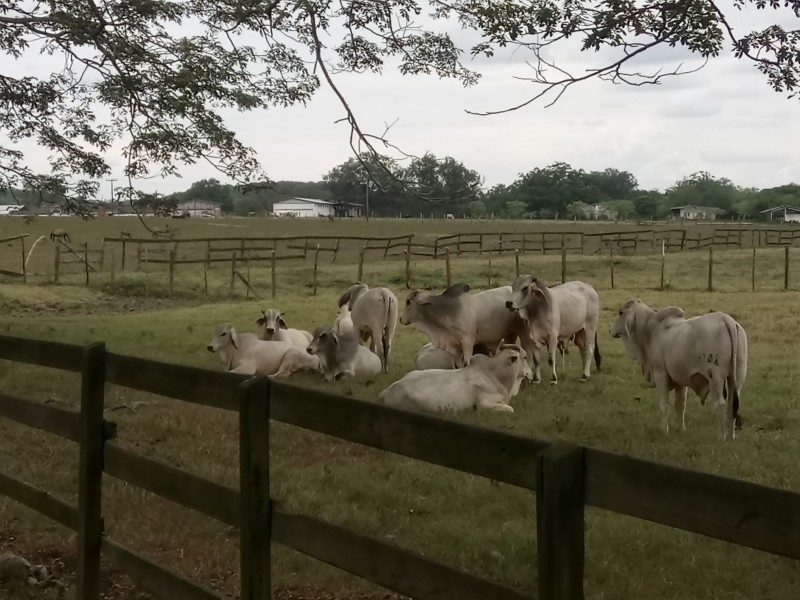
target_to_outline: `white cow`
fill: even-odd
[[[347,304],[352,322],[353,329],[362,343],[368,343],[370,350],[380,357],[383,371],[388,372],[392,343],[397,321],[397,298],[392,291],[384,287],[370,289],[366,284],[354,284],[339,298],[339,307]]]
[[[301,347],[305,348],[310,341],[312,337],[309,332],[288,327],[282,313],[275,309],[269,309],[266,311],[262,311],[262,316],[258,318],[254,323],[262,329],[259,336],[261,340],[279,341],[285,341]]]
[[[519,345],[501,345],[495,356],[476,355],[467,367],[456,369],[436,369],[412,371],[378,394],[378,402],[387,406],[429,413],[455,412],[475,408],[509,412],[514,412],[509,403],[511,398],[517,395],[522,379],[531,375],[524,351]]]
[[[456,358],[451,354],[445,351],[435,347],[431,343],[427,343],[420,348],[415,359],[415,369],[419,370],[436,369],[457,369]],[[480,344],[473,347],[473,358],[481,354],[489,356],[491,353],[484,345]]]
[[[215,328],[214,334],[207,347],[208,351],[217,353],[224,366],[226,371],[239,374],[272,376],[278,373],[283,377],[299,370],[317,371],[320,367],[319,359],[306,353],[290,342],[259,340],[255,333],[238,333],[230,323],[223,323]]]
[[[685,430],[685,402],[688,387],[700,397],[702,404],[709,395],[716,413],[719,437],[723,439],[735,439],[735,427],[740,427],[739,405],[747,368],[747,335],[742,326],[726,313],[714,312],[688,319],[684,318],[684,311],[677,306],[654,310],[638,299],[631,299],[621,306],[618,318],[611,329],[611,335],[622,340],[630,356],[639,362],[647,382],[654,384],[659,394],[661,414],[661,429],[668,434],[669,392],[675,390],[675,409],[681,420],[681,428]]]
[[[320,369],[328,381],[337,380],[349,377],[367,377],[376,375],[381,372],[382,367],[380,358],[366,347],[360,345],[354,332],[346,333],[338,333],[329,325],[324,325],[317,328],[314,332],[312,340],[307,349],[308,354],[317,356],[321,365]]]
[[[519,340],[528,355],[534,349],[524,324],[518,315],[508,310],[505,305],[512,299],[512,288],[508,285],[469,295],[470,286],[464,282],[452,286],[439,295],[430,294],[419,290],[412,291],[406,299],[404,312],[399,321],[405,325],[413,324],[417,329],[427,334],[433,346],[451,354],[459,367],[469,364],[475,345],[482,344],[489,348],[497,348],[502,342],[515,343]]]
[[[538,348],[543,346],[547,349],[548,363],[552,368],[551,383],[557,384],[556,351],[560,345],[564,349],[571,338],[580,351],[583,365],[582,380],[590,378],[592,354],[599,372],[602,360],[597,339],[600,306],[598,294],[592,286],[579,281],[572,281],[549,288],[541,281],[530,275],[521,275],[514,281],[512,298],[506,305],[510,311],[518,313],[527,326],[528,336],[533,342],[537,350],[532,353],[535,367],[534,382],[541,381],[539,353]]]

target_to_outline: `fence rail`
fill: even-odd
[[[270,542],[279,543],[400,593],[423,599],[443,598],[520,600],[533,598],[528,592],[490,581],[313,516],[287,512],[269,494],[269,420],[278,421],[433,464],[503,482],[535,492],[538,557],[538,597],[542,600],[580,600],[584,594],[584,506],[592,506],[786,557],[800,559],[800,493],[666,465],[562,442],[558,443],[455,422],[301,388],[291,384],[158,362],[106,352],[104,344],[80,346],[0,335],[0,355],[2,359],[81,372],[81,413],[66,411],[0,393],[0,416],[79,442],[80,460],[78,508],[22,481],[0,473],[0,492],[78,533],[78,598],[96,600],[100,551],[128,573],[145,590],[167,600],[220,599],[217,593],[105,537],[100,499],[103,473],[241,529],[241,599],[264,600],[271,597]],[[117,425],[103,420],[103,389],[109,382],[185,401],[240,412],[240,483],[238,489],[212,482],[188,471],[137,454],[113,442]]]

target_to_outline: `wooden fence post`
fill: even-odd
[[[231,269],[229,289],[229,297],[233,297],[235,278],[236,260],[237,262],[236,256],[236,252],[233,250],[231,258]]]
[[[707,291],[713,291],[713,244],[709,249],[709,254],[708,277],[708,286]]]
[[[106,355],[104,342],[97,342],[84,347],[81,360],[81,434],[79,468],[78,527],[77,537],[78,545],[77,591],[76,597],[82,600],[99,600],[100,559],[101,541],[103,531],[101,509],[101,501],[103,461],[104,429],[103,423],[105,368]]]
[[[407,289],[411,289],[412,285],[411,271],[410,264],[410,250],[404,250],[405,257],[406,279],[406,285]]]
[[[341,238],[337,238],[335,246],[333,252],[332,257],[331,264],[334,264],[337,256],[340,244]]]
[[[316,246],[314,257],[313,280],[313,295],[317,295],[317,277],[318,259],[320,247],[319,242]]]
[[[115,261],[115,249],[112,247],[110,250],[110,283],[113,284],[115,280],[115,272],[116,268]]]
[[[60,259],[60,248],[57,243],[55,247],[54,262],[54,285],[59,283]]]
[[[366,242],[361,248],[359,252],[358,269],[356,281],[361,282],[363,275],[363,266],[364,256],[366,248]]]
[[[615,287],[614,274],[614,258],[613,247],[611,247],[610,250],[610,279],[611,287],[612,291]]]
[[[562,240],[562,250],[561,273],[561,279],[562,283],[566,283],[567,259],[567,250],[565,245],[563,245],[563,237]]]
[[[276,253],[274,248],[271,252],[271,297],[274,298],[276,297]]]
[[[175,250],[170,250],[169,257],[168,273],[169,295],[172,296],[173,292],[174,276],[175,262]]]
[[[785,255],[784,278],[784,289],[787,290],[789,289],[789,283],[790,251],[790,247],[785,245]]]
[[[755,291],[756,287],[756,253],[757,249],[754,245],[752,255],[752,273],[751,277],[752,291]]]
[[[121,268],[121,272],[125,270],[126,252],[126,241],[122,240],[121,244],[122,244]]]
[[[89,275],[89,265],[88,246],[88,242],[84,242],[84,257],[85,279],[85,285],[88,286],[90,282]]]
[[[269,383],[266,378],[252,377],[239,386],[240,471],[241,521],[240,526],[241,600],[266,600],[271,598],[271,514],[269,460],[269,424],[270,416]]]
[[[515,276],[518,277],[520,276],[520,269],[519,254],[520,252],[518,247],[516,250],[515,248]]]
[[[26,251],[25,244],[25,237],[20,237],[21,247],[22,269],[22,276],[24,285],[27,283],[27,275],[26,262],[25,249]]]
[[[452,284],[451,267],[451,259],[450,250],[449,246],[445,248],[445,252],[446,274],[447,285],[448,289]]]
[[[665,272],[666,250],[666,241],[662,239],[662,251],[661,272],[660,289],[663,290],[665,289]]]
[[[566,443],[556,443],[539,454],[536,497],[538,572],[539,600],[584,600],[583,584],[585,540],[584,533],[584,448]]]
[[[137,242],[137,265],[136,270],[139,271],[141,270],[141,263],[142,245],[140,241],[138,244]]]

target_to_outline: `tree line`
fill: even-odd
[[[430,153],[412,160],[404,167],[386,157],[379,159],[366,154],[346,160],[333,168],[317,182],[278,181],[243,187],[222,183],[214,178],[193,182],[187,190],[167,195],[151,194],[138,201],[137,208],[162,212],[173,211],[184,201],[202,200],[220,205],[223,213],[241,215],[270,213],[275,202],[293,197],[306,197],[364,206],[369,195],[370,213],[376,216],[456,216],[508,218],[584,219],[659,219],[669,215],[670,208],[680,206],[700,206],[715,209],[719,216],[729,218],[756,218],[761,210],[782,205],[800,205],[800,185],[794,183],[763,189],[740,187],[727,178],[718,178],[705,171],[690,174],[663,191],[641,188],[635,176],[628,171],[610,168],[600,171],[584,171],[561,161],[520,174],[513,183],[484,188],[482,175],[452,157],[439,159]],[[0,203],[22,202],[37,205],[48,202],[47,197],[34,190],[17,190],[15,194],[0,191]]]

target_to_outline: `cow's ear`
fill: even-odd
[[[259,317],[254,323],[260,327],[262,327],[265,325],[266,321],[266,319],[262,316],[263,317]]]
[[[415,301],[419,304],[424,305],[430,305],[431,301],[430,297],[426,294],[419,294],[415,297]]]
[[[238,335],[234,328],[232,326],[230,329],[230,338],[234,348],[238,350]]]
[[[350,289],[349,289],[339,298],[338,303],[338,307],[340,308],[349,301],[350,297]]]
[[[331,333],[331,336],[336,347],[339,347],[339,334],[335,331]]]
[[[673,317],[677,317],[679,318],[684,316],[684,311],[680,307],[674,306],[668,306],[670,307],[665,307],[656,311],[655,316],[656,322],[660,322],[668,318]]]
[[[465,293],[469,292],[470,286],[466,283],[461,282],[453,285],[448,288],[441,294],[443,297],[456,298]]]
[[[513,365],[519,359],[519,355],[515,354],[512,355],[507,358],[507,364],[509,365]]]
[[[285,321],[281,315],[277,320],[279,328],[284,329],[288,329],[288,328]]]

